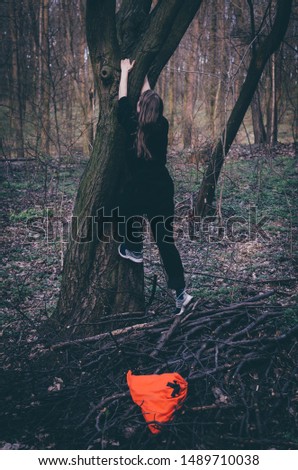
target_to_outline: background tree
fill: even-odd
[[[257,86],[266,64],[271,55],[276,52],[279,47],[287,29],[291,12],[292,0],[283,1],[279,0],[277,2],[275,18],[270,32],[260,43],[258,48],[253,47],[252,56],[247,75],[240,92],[239,96],[228,120],[227,125],[212,154],[210,162],[204,176],[196,202],[196,211],[197,215],[204,215],[210,211],[215,192],[216,186],[225,157],[233,141],[242,122],[256,90]]]

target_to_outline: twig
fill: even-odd
[[[214,403],[210,405],[201,406],[197,407],[191,407],[190,410],[193,411],[207,411],[213,409],[223,409],[234,408],[239,407],[239,405],[233,404],[218,404]]]
[[[155,349],[151,352],[150,357],[153,358],[157,356],[160,351],[164,346],[171,336],[172,336],[176,329],[179,324],[180,324],[182,317],[178,315],[178,316],[175,317],[174,321],[169,329],[162,334],[160,339]]]

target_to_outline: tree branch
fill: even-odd
[[[116,20],[115,16],[116,0],[87,0],[86,9],[86,31],[87,41],[90,53],[91,61],[93,66],[112,57],[111,51],[117,51],[119,48],[116,31]]]
[[[117,14],[116,21],[118,41],[120,46],[122,58],[130,57],[135,47],[135,44],[145,28],[146,21],[148,21],[152,0],[122,0],[121,6]]]
[[[131,76],[131,85],[129,91],[129,96],[133,105],[137,102],[144,79],[152,63],[167,40],[179,11],[185,7],[185,1],[181,0],[169,0],[165,1],[160,1],[150,14],[147,27],[139,41],[135,45],[135,49],[132,53],[132,58],[136,59],[136,64]]]
[[[192,20],[202,4],[202,0],[185,0],[184,4],[177,15],[175,20],[171,28],[170,32],[166,41],[151,65],[148,75],[151,86],[154,87],[155,84],[164,66],[168,61],[178,46],[181,40]]]

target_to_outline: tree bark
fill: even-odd
[[[271,90],[270,97],[268,105],[267,122],[267,142],[271,145],[277,143],[278,134],[278,130],[277,105],[277,82],[276,77],[277,79],[276,66],[276,54],[273,54],[271,58],[270,68],[270,72]]]
[[[12,75],[10,81],[10,105],[11,109],[10,120],[10,126],[14,133],[15,147],[13,151],[17,159],[18,158],[24,158],[24,110],[23,87],[21,73],[21,59],[20,55],[21,41],[19,33],[20,25],[22,20],[21,15],[23,14],[22,9],[22,5],[19,4],[14,0],[10,4],[10,23],[11,42],[12,46],[11,50],[12,58]]]
[[[215,123],[216,93],[218,85],[218,75],[217,52],[217,43],[216,39],[218,31],[218,21],[216,9],[217,4],[217,0],[213,0],[213,9],[211,20],[210,43],[210,62],[209,93],[208,92],[209,97],[208,110],[209,124],[211,131],[212,140],[215,141],[216,130]]]
[[[35,37],[38,61],[37,68],[37,104],[38,108],[37,113],[37,135],[36,135],[38,150],[48,156],[50,153],[50,107],[51,85],[49,69],[50,71],[50,57],[49,34],[49,4],[48,0],[40,0],[38,7],[38,22],[37,33]]]
[[[292,4],[292,0],[278,0],[275,18],[271,31],[259,46],[253,56],[249,66],[246,78],[241,89],[240,94],[228,120],[227,125],[222,134],[212,154],[210,162],[204,175],[201,187],[196,199],[195,210],[197,215],[203,216],[213,211],[212,205],[215,195],[216,186],[225,157],[230,148],[252,99],[265,66],[269,58],[279,47],[286,32],[290,17]]]
[[[99,116],[93,151],[80,183],[73,212],[72,237],[69,242],[65,258],[61,290],[55,317],[61,323],[70,327],[68,331],[75,333],[92,334],[98,332],[98,322],[103,316],[113,312],[144,310],[144,283],[143,267],[123,260],[118,256],[116,243],[107,239],[113,235],[112,224],[103,224],[102,217],[96,218],[98,209],[104,208],[105,215],[110,215],[113,208],[117,206],[121,189],[123,175],[126,170],[124,166],[124,134],[117,122],[117,100],[120,71],[119,66],[120,59],[129,53],[130,57],[136,59],[136,65],[130,75],[129,98],[132,105],[136,104],[145,76],[151,66],[151,85],[156,82],[158,75],[179,42],[193,16],[199,8],[201,1],[168,0],[167,2],[159,2],[149,13],[147,1],[124,0],[118,13],[116,28],[115,0],[87,0],[86,19],[87,39],[94,76],[97,95],[99,99]],[[172,27],[179,18],[183,20],[183,26],[177,31]],[[142,28],[139,24],[139,8],[143,9]],[[191,8],[192,14],[184,11],[192,2],[197,8]],[[137,21],[138,27],[133,29]]]
[[[254,136],[254,143],[257,144],[262,144],[266,142],[266,133],[264,124],[262,111],[261,107],[260,96],[258,90],[256,90],[255,94],[252,100],[251,104],[252,120]]]
[[[198,18],[195,18],[193,22],[192,22],[190,34],[193,39],[190,45],[190,49],[188,52],[188,56],[186,62],[185,85],[183,101],[183,144],[184,148],[192,148],[192,133],[194,113],[194,109],[196,97],[196,93],[197,73],[196,75],[198,52],[198,45],[199,27]]]
[[[261,144],[266,142],[266,133],[263,118],[261,104],[260,95],[259,91],[258,86],[252,100],[251,105],[252,120],[254,135],[254,144]],[[249,7],[250,15],[251,37],[250,39],[252,44],[252,54],[254,58],[256,53],[256,48],[255,39],[257,39],[255,24],[255,19],[254,8],[252,0],[247,0]]]

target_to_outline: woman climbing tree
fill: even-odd
[[[194,298],[185,291],[184,272],[180,256],[174,242],[173,232],[174,210],[174,187],[173,182],[166,167],[166,162],[168,138],[168,121],[163,115],[163,102],[157,93],[151,90],[146,76],[135,113],[130,106],[127,96],[128,76],[134,65],[129,59],[123,59],[121,63],[121,75],[119,89],[118,118],[127,133],[128,139],[127,157],[131,175],[131,179],[125,186],[123,194],[119,203],[120,214],[125,217],[125,223],[120,225],[120,234],[124,242],[120,244],[118,250],[121,257],[137,263],[143,263],[142,217],[146,216],[150,224],[154,239],[158,247],[168,279],[168,288],[176,290],[176,314],[181,314]]]

